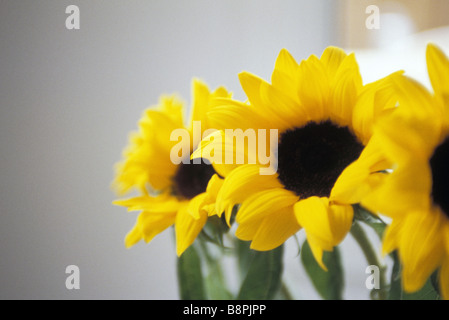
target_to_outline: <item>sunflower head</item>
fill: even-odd
[[[122,161],[116,165],[116,175],[112,185],[114,189],[121,196],[135,189],[141,195],[124,200],[116,200],[115,204],[127,207],[131,211],[140,211],[136,224],[126,237],[125,243],[128,248],[141,240],[149,242],[158,234],[170,226],[175,225],[178,256],[182,254],[193,242],[205,224],[208,216],[215,213],[213,204],[221,181],[210,164],[203,161],[190,161],[190,155],[204,132],[211,129],[208,123],[207,113],[213,106],[213,101],[217,98],[230,98],[230,94],[225,88],[220,87],[211,92],[202,81],[194,79],[192,85],[192,101],[189,121],[184,121],[184,103],[175,95],[161,97],[159,105],[147,109],[139,121],[138,131],[131,134],[129,145],[124,149]],[[180,136],[174,135],[175,131],[182,134]],[[177,161],[180,156],[181,161]]]
[[[123,195],[135,189],[143,193],[150,191],[160,192],[168,188],[181,196],[192,197],[192,194],[200,189],[204,192],[211,174],[207,165],[189,166],[176,164],[171,161],[171,153],[175,146],[180,145],[179,149],[187,149],[188,153],[187,158],[199,142],[204,131],[211,129],[208,122],[207,113],[213,106],[213,100],[219,97],[228,98],[232,95],[223,87],[219,87],[212,92],[204,82],[195,78],[192,82],[192,100],[189,120],[185,121],[185,115],[186,110],[184,101],[175,94],[161,96],[158,105],[147,108],[138,122],[138,130],[130,134],[128,146],[123,150],[122,160],[115,165],[115,177],[111,186],[117,194]],[[182,182],[187,182],[188,177],[198,176],[192,172],[200,173],[197,180],[193,182],[193,191],[187,190],[189,186],[184,186]],[[180,141],[173,139],[172,133],[177,130],[184,130],[187,138]],[[194,132],[194,122],[199,124],[199,132]]]
[[[313,196],[324,197],[329,197],[332,189],[337,179],[345,168],[351,163],[359,157],[364,147],[347,127],[339,127],[329,120],[319,123],[315,122],[311,122],[302,127],[283,132],[280,139],[278,147],[278,178],[285,187],[293,192],[303,199]]]
[[[217,198],[217,212],[225,212],[228,222],[234,205],[240,205],[236,218],[238,225],[236,236],[243,240],[249,240],[254,250],[270,250],[281,244],[303,227],[316,260],[322,265],[322,250],[329,251],[343,239],[352,224],[353,214],[352,204],[358,203],[361,199],[381,178],[380,171],[388,169],[390,164],[378,152],[377,139],[373,137],[372,125],[382,115],[393,111],[395,102],[391,88],[391,79],[402,76],[400,72],[366,85],[362,81],[354,54],[347,54],[337,47],[328,47],[319,58],[313,55],[298,64],[286,49],[282,49],[276,61],[270,83],[248,72],[242,72],[239,76],[242,87],[249,100],[244,103],[229,99],[220,99],[221,105],[209,112],[211,125],[221,130],[220,138],[202,143],[194,155],[199,157],[206,148],[225,150],[232,142],[226,130],[276,130],[278,139],[273,143],[265,134],[252,146],[234,144],[234,155],[244,154],[255,162],[242,164],[224,163],[230,169],[225,171],[225,180]],[[274,175],[261,176],[259,167],[264,167],[260,157],[268,150],[276,155]]]
[[[382,142],[382,151],[394,166],[394,170],[362,203],[366,208],[390,217],[392,221],[388,227],[382,243],[385,254],[397,249],[403,268],[402,272],[404,289],[409,292],[414,292],[420,289],[435,270],[439,270],[439,285],[442,297],[449,300],[449,145],[449,61],[441,50],[431,43],[427,48],[427,67],[433,90],[433,94],[415,80],[405,77],[396,79],[395,86],[399,103],[398,110],[375,125],[376,134]]]
[[[122,160],[115,165],[115,177],[112,184],[113,190],[119,195],[123,195],[128,193],[132,190],[136,189],[142,193],[148,193],[148,187],[155,190],[162,190],[167,188],[171,183],[171,177],[176,170],[176,166],[169,161],[164,161],[163,159],[167,160],[167,145],[173,144],[169,139],[171,130],[184,127],[183,118],[184,103],[175,95],[170,96],[162,96],[159,101],[159,105],[148,108],[143,112],[142,116],[138,122],[138,131],[131,132],[129,136],[129,141],[122,154]]]

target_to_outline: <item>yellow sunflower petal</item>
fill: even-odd
[[[257,76],[245,71],[243,71],[238,75],[241,86],[247,96],[249,101],[252,106],[262,107],[266,105],[260,97],[260,87],[264,80]]]
[[[339,70],[340,66],[347,56],[347,54],[341,48],[330,46],[324,50],[320,58],[326,70],[330,80],[334,79],[335,75],[336,77],[337,70]]]
[[[300,225],[305,229],[308,234],[312,234],[330,243],[331,243],[333,238],[329,219],[328,210],[328,206],[329,206],[327,198],[321,198],[314,196],[299,201],[294,205],[294,209],[295,215]]]
[[[431,175],[429,165],[416,161],[404,165],[395,169],[393,173],[388,175],[380,186],[365,196],[362,200],[362,205],[371,211],[387,215],[393,218],[402,216],[406,214],[411,210],[427,210],[430,206]]]
[[[116,174],[112,186],[119,195],[123,195],[135,188],[145,193],[148,186],[158,190],[166,188],[170,185],[172,176],[176,170],[176,166],[170,161],[170,151],[172,144],[169,139],[171,131],[178,128],[183,127],[183,117],[182,113],[183,109],[183,104],[174,96],[162,97],[158,108],[152,107],[145,110],[138,124],[139,130],[130,134],[128,146],[124,148],[122,155],[122,160],[115,166]]]
[[[271,81],[274,87],[278,88],[282,92],[297,102],[299,101],[296,91],[298,87],[299,81],[298,75],[299,71],[299,65],[292,56],[286,49],[282,49],[279,54],[276,60],[274,70],[271,77]]]
[[[243,72],[239,74],[240,84],[247,95],[250,102],[257,110],[259,117],[263,117],[269,128],[277,128],[280,130],[284,130],[295,126],[300,122],[305,123],[307,119],[307,115],[304,109],[291,98],[276,87],[272,86],[264,80],[248,72]]]
[[[441,216],[430,211],[424,212],[416,211],[410,213],[405,220],[403,225],[401,241],[399,249],[400,255],[403,262],[403,281],[404,289],[409,292],[413,292],[419,290],[424,284],[432,273],[442,262],[444,252],[443,245],[443,236],[441,233]]]
[[[249,223],[238,224],[235,232],[235,236],[239,239],[245,241],[250,241],[253,239],[257,232],[261,223],[263,222],[264,218],[259,218],[257,221],[253,221]]]
[[[365,183],[370,174],[368,168],[363,166],[358,162],[354,162],[345,169],[338,178],[333,187],[331,191],[330,200],[343,204],[352,204],[360,202],[360,200],[369,190],[369,186]]]
[[[383,236],[382,243],[382,255],[384,256],[392,252],[398,248],[400,241],[401,233],[401,224],[395,220],[393,220],[386,228]]]
[[[175,223],[176,212],[165,212],[161,213],[145,212],[140,213],[140,214],[134,227],[128,234],[125,239],[125,243],[126,247],[130,247],[136,243],[141,239],[148,243],[157,235],[164,231],[169,227]]]
[[[144,110],[142,117],[138,120],[139,129],[144,138],[155,135],[152,129],[156,126],[163,130],[170,130],[166,128],[182,128],[184,125],[184,110],[185,102],[181,98],[174,94],[172,95],[162,95],[159,100],[159,104],[156,106],[152,106]]]
[[[427,120],[435,116],[440,115],[440,110],[436,109],[431,93],[421,84],[415,80],[405,76],[392,78],[395,84],[395,88],[399,103],[398,111],[392,115],[398,117],[395,119],[402,117],[414,128],[429,130],[432,129],[428,122],[420,122],[418,121]],[[436,134],[426,134],[430,137]],[[415,118],[417,122],[412,122]],[[438,127],[433,131],[438,131]],[[433,120],[437,121],[440,119],[435,119]],[[424,126],[422,128],[418,125]]]
[[[428,44],[426,52],[427,65],[429,77],[433,88],[436,94],[440,96],[449,95],[449,61],[443,51],[434,44]]]
[[[331,191],[330,200],[336,202],[343,204],[350,204],[359,203],[363,198],[366,195],[379,185],[384,178],[385,173],[375,173],[381,171],[386,170],[391,168],[392,164],[387,161],[382,149],[381,144],[377,142],[376,137],[373,137],[365,147],[357,160],[353,162],[345,168],[336,181]]]
[[[224,182],[224,179],[220,178],[217,174],[214,174],[209,181],[208,184],[206,191],[207,197],[205,201],[204,207],[203,209],[207,211],[209,216],[216,215],[221,216],[223,212],[218,212],[216,208],[216,200],[219,192]],[[228,225],[229,227],[230,225],[230,221],[231,215],[229,214],[227,215],[226,216],[226,221]]]
[[[208,119],[211,127],[220,130],[239,128],[243,130],[251,128],[262,128],[269,127],[269,125],[264,117],[259,116],[257,109],[249,105],[242,102],[228,99],[216,99],[217,106],[208,112]]]
[[[447,221],[443,221],[444,226],[442,227],[444,228],[443,233],[445,236],[444,241],[446,250],[446,254],[449,258],[449,219],[445,220]],[[444,214],[441,210],[440,214]]]
[[[249,150],[249,144],[243,140],[243,144],[225,131],[218,130],[205,137],[200,143],[198,147],[191,155],[191,159],[202,158],[207,159],[213,166],[216,172],[221,176],[225,177],[239,165],[244,163],[255,164],[257,161],[257,155],[253,150]],[[243,137],[244,133],[235,135]]]
[[[283,48],[279,53],[276,59],[275,65],[275,69],[286,73],[289,73],[297,68],[298,68],[298,64],[296,61],[287,49]]]
[[[260,175],[260,166],[256,165],[241,165],[231,172],[229,174],[226,178],[217,196],[216,204],[217,208],[217,212],[222,212],[227,208],[236,204],[242,203],[247,197],[259,191],[277,188],[282,188],[282,186],[275,175]]]
[[[209,105],[210,91],[208,87],[204,82],[196,78],[192,80],[192,86],[191,84],[192,92],[191,96],[192,98],[192,112],[191,121],[201,121],[202,127],[207,127],[206,116],[207,112],[209,109]]]
[[[281,245],[282,244],[299,230],[300,226],[297,222],[292,207],[289,206],[284,208],[280,208],[275,211],[271,211],[271,214],[263,219],[258,228],[257,231],[252,239],[251,248],[256,250],[263,251],[271,250]]]
[[[199,195],[192,200],[198,197],[197,201],[196,199],[197,204],[195,205],[189,203],[189,210],[196,213],[192,216],[195,218],[199,218],[202,212],[207,212],[208,216],[217,215],[221,218],[221,213],[218,213],[215,208],[215,204],[218,193],[222,185],[223,185],[224,179],[220,178],[216,173],[210,179],[206,188],[206,192]],[[227,222],[230,227],[230,218]]]
[[[212,95],[211,105],[213,108],[214,104],[214,100],[220,98],[231,98],[232,96],[232,92],[228,91],[224,86],[219,86],[212,92],[211,97]]]
[[[305,125],[308,119],[308,114],[305,108],[295,100],[295,97],[290,97],[290,95],[284,93],[277,87],[271,85],[263,81],[260,84],[260,94],[261,98],[264,103],[263,110],[263,114],[268,116],[270,120],[276,119],[276,125],[269,128],[274,127],[281,131],[295,127]],[[271,116],[276,115],[277,119]],[[282,119],[282,123],[278,121]]]
[[[419,159],[426,162],[431,156],[439,138],[439,133],[441,129],[441,122],[429,114],[422,117],[415,115],[403,115],[399,112],[394,112],[386,119],[377,123],[375,129],[380,142],[383,146],[385,152],[388,157],[398,163],[415,159]]]
[[[206,129],[212,128],[209,120],[208,113],[211,109],[212,110],[216,105],[215,99],[223,99],[230,98],[231,94],[223,87],[219,87],[212,92],[211,92],[206,83],[205,83],[199,79],[195,78],[192,81],[192,105],[191,103],[192,113],[190,123],[190,129],[193,125],[193,121],[197,121],[201,123],[201,135]],[[193,141],[193,145],[196,146],[199,141]]]
[[[396,91],[394,88],[394,84],[393,79],[402,76],[403,71],[398,71],[386,77],[365,85],[360,93],[352,111],[352,126],[357,136],[363,144],[366,144],[373,134],[373,126],[377,119],[381,116],[388,110],[392,110],[396,107],[397,101]]]
[[[125,247],[128,248],[132,247],[133,246],[139,242],[141,239],[142,241],[142,236],[140,228],[138,224],[136,222],[136,224],[128,234],[126,235],[125,240]]]
[[[140,210],[152,212],[174,212],[178,210],[182,204],[174,197],[168,196],[164,194],[156,197],[150,196],[143,196],[135,197],[127,199],[117,200],[113,201],[113,204],[123,206],[128,208],[128,211],[140,211]]]
[[[298,91],[300,102],[301,100],[302,105],[307,106],[307,111],[310,120],[317,121],[325,120],[330,115],[326,115],[325,109],[328,104],[330,91],[329,80],[323,65],[319,59],[315,55],[311,55],[308,59],[301,62],[299,66],[300,74],[299,72],[300,79]]]
[[[332,251],[334,246],[337,244],[331,225],[330,227],[331,220],[329,217],[328,198],[311,197],[304,200],[301,200],[294,205],[294,210],[297,221],[304,229],[312,252],[318,264],[325,270],[327,269],[322,260],[323,256],[323,251]],[[340,214],[340,222],[344,225],[346,220],[344,216],[348,213],[345,211],[337,212],[338,209],[334,210],[338,216]],[[338,221],[339,217],[334,217],[333,220]],[[337,238],[342,234],[337,231]]]
[[[194,198],[190,199],[187,208],[187,212],[195,219],[200,219],[200,218],[205,212],[203,208],[206,203],[207,199],[207,193],[202,193],[200,194],[195,196]]]
[[[242,203],[238,211],[236,218],[236,222],[240,224],[246,222],[264,217],[271,214],[275,211],[289,207],[292,207],[294,203],[298,201],[299,198],[293,193],[283,188],[271,188],[273,189],[264,190],[253,194],[245,199]]]
[[[352,126],[352,111],[357,101],[360,92],[362,88],[362,80],[354,54],[349,54],[342,62],[335,75],[335,77],[331,83],[331,99],[332,107],[330,107],[330,113],[332,118],[336,123],[350,127]]]
[[[177,249],[177,255],[181,256],[184,251],[193,243],[200,232],[206,223],[208,216],[206,212],[201,212],[200,216],[197,220],[188,212],[188,208],[189,207],[185,206],[177,212],[175,224],[175,229]]]
[[[440,268],[439,273],[439,286],[441,295],[444,300],[449,300],[449,258],[447,255],[446,257]]]
[[[215,201],[216,198],[223,184],[224,180],[225,179],[220,178],[217,174],[214,174],[210,179],[207,186],[206,191],[207,194],[210,199]]]
[[[326,266],[323,261],[323,255],[324,251],[323,246],[323,240],[319,239],[313,235],[307,235],[307,240],[308,242],[313,255],[316,261],[323,270],[328,271],[327,267]],[[330,251],[332,250],[327,250]]]
[[[353,207],[350,205],[330,204],[328,209],[329,211],[329,222],[333,238],[333,242],[334,246],[339,244],[345,237],[349,232],[352,225],[354,214]]]

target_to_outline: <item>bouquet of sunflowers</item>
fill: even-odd
[[[193,79],[190,117],[186,119],[184,102],[176,95],[162,96],[157,107],[149,107],[144,113],[123,152],[123,159],[117,164],[113,188],[120,197],[136,190],[139,195],[113,202],[139,214],[135,226],[126,236],[125,243],[128,248],[140,241],[150,242],[156,235],[173,226],[175,232],[180,299],[293,299],[282,278],[284,242],[304,232],[305,242],[298,244],[302,263],[317,291],[325,299],[342,299],[342,270],[338,247],[348,234],[354,238],[364,252],[368,264],[377,268],[371,294],[372,299],[449,299],[449,60],[437,46],[429,44],[426,51],[428,73],[433,91],[398,70],[372,83],[363,84],[355,56],[335,47],[327,47],[320,57],[313,55],[298,63],[285,48],[278,54],[270,82],[248,72],[239,73],[239,79],[247,100],[238,102],[224,86],[212,90],[201,80]],[[228,256],[235,257],[241,277],[238,291],[230,291],[221,261]],[[377,252],[363,229],[371,227],[380,238],[383,255],[390,255],[394,263],[390,275],[379,260]]]

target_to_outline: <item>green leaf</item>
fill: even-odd
[[[241,286],[237,299],[240,300],[270,300],[274,298],[280,287],[283,268],[283,245],[277,248],[269,251],[260,252],[262,251],[254,251],[254,255],[249,267],[247,274]]]
[[[438,293],[433,286],[431,282],[430,277],[426,282],[425,284],[419,291],[411,293],[404,293],[402,297],[402,300],[439,300],[440,298],[439,294]]]
[[[412,293],[408,293],[404,291],[402,285],[401,270],[401,266],[400,261],[398,255],[395,250],[391,255],[394,261],[391,279],[391,283],[389,295],[388,299],[391,300],[437,300],[441,298],[438,292],[435,288],[432,282],[435,276],[435,273],[428,279],[422,288],[418,291]]]
[[[434,289],[438,294],[440,297],[441,295],[439,284],[439,269],[438,269],[431,275],[430,280],[430,281]]]
[[[390,300],[401,300],[403,295],[402,286],[401,276],[400,271],[401,273],[401,268],[398,256],[396,251],[390,254],[394,262],[393,265],[390,283],[390,288],[388,298]]]
[[[249,268],[254,257],[255,252],[257,252],[251,249],[250,248],[250,242],[248,241],[244,241],[240,240],[237,238],[235,238],[235,247],[238,263],[238,269],[241,282],[242,281],[243,281],[248,273]]]
[[[216,261],[213,263],[208,263],[208,274],[206,278],[206,282],[205,282],[209,298],[213,300],[229,300],[233,299],[232,295],[227,288],[220,263]]]
[[[315,288],[322,298],[326,300],[341,300],[344,286],[344,281],[343,268],[342,270],[340,255],[338,247],[335,247],[332,252],[323,252],[323,261],[329,271],[323,270],[316,261],[313,255],[307,240],[306,240],[302,246],[301,255],[301,261]]]
[[[200,255],[206,263],[206,267],[207,267],[205,272],[207,275],[205,279],[205,285],[207,293],[208,298],[214,300],[229,300],[233,298],[232,295],[228,289],[222,267],[222,259],[224,254],[226,250],[223,246],[219,246],[212,244],[206,240],[200,239],[196,239],[200,245]]]
[[[224,234],[228,232],[229,228],[226,223],[223,215],[222,219],[217,216],[209,217],[206,224],[202,230],[199,236],[206,241],[213,243],[219,246],[224,248],[223,238]]]
[[[358,220],[363,222],[372,228],[376,233],[381,240],[387,226],[387,225],[381,218],[372,213],[361,206],[357,204],[353,205],[354,213],[354,220]]]
[[[206,298],[205,293],[203,279],[202,269],[201,264],[201,260],[196,249],[194,245],[192,245],[178,258],[177,265],[178,279],[180,294],[180,298],[183,300],[203,300]]]

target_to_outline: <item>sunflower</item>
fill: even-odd
[[[141,211],[133,228],[127,235],[125,239],[125,245],[129,248],[141,240],[149,242],[157,235],[169,227],[175,225],[177,252],[179,257],[193,242],[206,223],[209,212],[213,212],[213,205],[217,193],[222,181],[210,164],[204,161],[190,161],[190,154],[199,142],[202,133],[209,129],[207,118],[206,114],[212,106],[213,98],[224,97],[230,98],[230,93],[223,87],[218,87],[215,91],[211,92],[206,84],[195,78],[192,82],[192,104],[191,115],[188,126],[184,122],[184,104],[180,98],[175,95],[161,97],[157,107],[151,107],[144,111],[143,115],[139,122],[139,130],[130,134],[129,145],[123,150],[123,158],[116,166],[116,175],[112,185],[117,194],[122,196],[136,190],[140,194],[129,199],[115,200],[114,204],[127,207],[129,211]],[[179,129],[186,134],[187,138],[177,142],[171,134]],[[173,150],[181,151],[188,150],[181,162],[179,152],[174,154]],[[194,132],[200,128],[200,137]],[[194,123],[201,124],[195,127]]]
[[[233,128],[261,130],[274,130],[279,134],[275,144],[266,135],[267,150],[271,150],[278,159],[271,164],[274,174],[261,174],[260,167],[267,167],[266,162],[262,164],[259,154],[251,158],[247,155],[255,152],[247,146],[233,149],[236,154],[244,153],[249,161],[243,164],[227,163],[230,169],[223,174],[225,179],[218,194],[215,208],[218,215],[225,214],[228,222],[234,206],[238,205],[236,236],[242,240],[251,241],[251,248],[261,251],[275,249],[303,227],[315,258],[322,268],[327,269],[322,260],[323,251],[332,251],[334,246],[341,242],[350,229],[353,221],[353,204],[358,203],[383,177],[382,171],[391,166],[378,151],[377,139],[372,135],[372,125],[380,115],[392,112],[396,104],[390,86],[390,79],[401,75],[401,71],[364,86],[354,55],[335,47],[327,47],[319,59],[315,54],[298,64],[287,50],[282,49],[276,60],[270,83],[248,72],[239,73],[239,80],[249,101],[241,102],[231,99],[220,99],[218,106],[209,112],[209,121],[213,127],[219,129],[211,138],[203,139],[198,150],[194,152],[193,157],[208,157],[204,150],[225,148],[228,143],[226,130]]]
[[[391,222],[386,231],[383,241],[383,252],[388,253],[397,249],[402,266],[403,286],[405,291],[414,292],[420,289],[435,270],[439,270],[439,285],[441,294],[444,299],[449,299],[449,128],[449,61],[442,51],[433,44],[428,44],[426,52],[428,73],[434,93],[430,92],[415,80],[404,77],[395,81],[399,97],[400,109],[409,108],[410,113],[396,112],[374,126],[375,131],[382,141],[382,146],[386,155],[395,166],[394,171],[370,196],[363,200],[362,204],[370,210],[382,213],[392,218]]]

